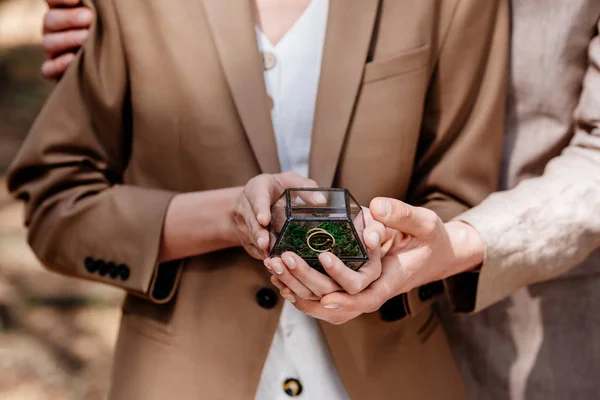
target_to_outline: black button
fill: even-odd
[[[278,301],[276,293],[272,289],[268,288],[261,288],[256,294],[256,301],[261,307],[266,309],[270,309],[274,308]]]
[[[382,306],[379,310],[380,316],[382,320],[388,322],[392,322],[397,321],[405,317],[407,314],[405,307],[405,294],[400,295],[392,298],[382,305]]]
[[[435,281],[420,287],[418,293],[419,299],[424,302],[438,295],[442,294],[444,290],[444,286],[442,281]]]
[[[129,278],[130,274],[130,270],[128,266],[123,264],[121,264],[118,268],[118,274],[120,278],[122,281],[126,281]]]
[[[108,274],[111,278],[115,279],[118,275],[118,269],[117,264],[116,264],[113,262],[109,262],[108,264],[107,262],[108,270]]]
[[[283,388],[286,394],[291,397],[295,397],[299,396],[302,392],[303,389],[301,384],[299,380],[292,378],[290,378],[285,381],[283,385]]]
[[[105,276],[108,272],[109,267],[108,265],[105,261],[99,260],[96,262],[97,266],[98,272],[101,276]]]
[[[86,257],[84,262],[86,270],[90,273],[94,273],[96,272],[98,267],[97,266],[96,260],[91,257]]]

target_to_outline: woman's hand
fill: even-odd
[[[315,181],[305,178],[294,172],[276,174],[264,174],[254,177],[246,184],[234,210],[234,217],[237,235],[243,247],[252,257],[262,260],[266,258],[269,252],[270,238],[269,233],[266,229],[271,221],[271,206],[284,192],[288,188],[318,187]],[[305,202],[317,204],[325,200],[320,192],[307,192],[307,196],[318,196],[322,198],[303,198]]]
[[[87,7],[83,6],[81,0],[46,0],[50,8],[44,17],[43,30],[44,39],[43,42],[43,48],[48,58],[42,65],[41,70],[44,77],[48,79],[59,79],[72,61],[75,54],[84,43],[88,36],[88,31],[93,20],[93,14]]]
[[[265,259],[265,265],[272,274],[272,283],[280,289],[281,295],[300,309],[310,315],[334,323],[345,322],[337,319],[341,314],[333,314],[327,310],[323,313],[318,310],[321,306],[318,301],[321,297],[334,292],[341,291],[354,294],[359,293],[380,277],[382,269],[381,260],[385,255],[392,241],[401,236],[392,231],[386,231],[385,227],[371,216],[369,209],[364,209],[365,227],[363,234],[363,240],[367,248],[369,260],[362,268],[357,271],[350,269],[336,256],[328,252],[320,254],[319,260],[329,276],[323,274],[312,268],[299,256],[291,252],[284,253],[281,258]],[[330,316],[336,317],[331,320]]]

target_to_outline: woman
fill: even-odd
[[[507,42],[506,1],[323,1],[257,2],[255,13],[250,2],[172,3],[96,1],[96,19],[87,42],[43,109],[12,169],[9,186],[26,204],[31,246],[47,267],[63,273],[116,285],[128,290],[115,358],[112,399],[213,398],[273,398],[303,394],[309,398],[395,398],[464,398],[464,391],[443,335],[431,310],[431,300],[410,296],[341,326],[322,325],[278,301],[261,264],[239,248],[239,237],[251,256],[264,258],[268,205],[279,196],[284,187],[313,185],[346,187],[365,205],[376,195],[404,199],[432,210],[446,220],[476,203],[496,187],[500,155]],[[372,233],[382,238],[381,226],[372,222],[365,238],[371,249],[371,262],[360,271],[364,285],[377,278],[381,267],[377,254],[380,240],[369,242]],[[273,29],[281,19],[289,23]]]

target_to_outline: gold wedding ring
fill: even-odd
[[[314,251],[320,253],[332,250],[335,244],[335,240],[334,236],[325,230],[321,228],[313,228],[308,231],[307,234],[306,242],[309,248]]]

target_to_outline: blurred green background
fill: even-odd
[[[110,373],[111,358],[120,316],[119,306],[122,293],[109,287],[61,277],[43,269],[28,248],[22,223],[23,206],[11,199],[6,190],[5,174],[36,115],[55,85],[42,79],[39,70],[44,57],[41,45],[42,20],[47,8],[45,0],[0,0],[0,400],[38,400],[103,399],[106,394]]]

